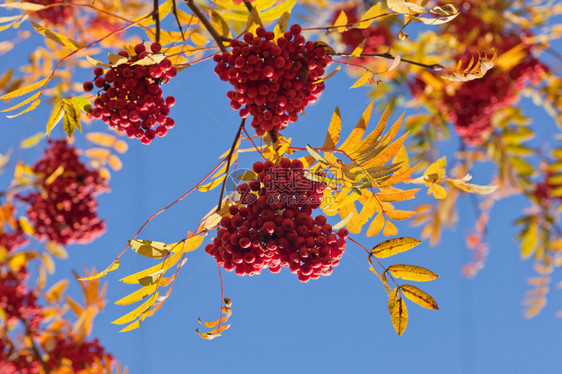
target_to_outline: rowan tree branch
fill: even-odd
[[[153,18],[155,22],[155,28],[156,26],[155,35],[155,41],[159,43],[160,41],[160,23],[159,4],[159,0],[153,0]]]
[[[226,39],[220,35],[211,23],[197,6],[194,2],[194,0],[183,0],[186,4],[194,14],[201,22],[214,39],[221,52],[225,53],[227,50],[223,43],[223,41]]]
[[[407,59],[401,59],[401,61],[412,65],[418,66],[429,69],[438,71],[447,69],[446,67],[440,64],[426,64],[419,62]],[[361,54],[356,57],[378,57],[393,60],[397,57],[389,53],[364,53],[366,54]],[[329,55],[333,56],[351,57],[351,53],[336,52]]]
[[[217,208],[217,213],[221,208],[225,190],[226,186],[226,182],[228,178],[228,175],[233,155],[237,145],[239,139],[240,139],[243,128],[244,129],[246,118],[243,118],[239,128],[227,157],[227,165],[225,173],[225,178],[222,185],[219,201]]]

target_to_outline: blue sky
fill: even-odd
[[[533,275],[530,262],[521,261],[512,223],[526,206],[522,199],[512,198],[497,204],[492,213],[489,240],[491,250],[485,268],[472,280],[463,278],[459,269],[471,259],[465,244],[465,234],[471,231],[475,216],[466,198],[459,205],[461,215],[455,232],[445,232],[441,244],[432,248],[425,242],[412,251],[385,260],[384,264],[409,263],[426,267],[441,275],[439,279],[422,285],[438,302],[440,311],[429,311],[408,302],[409,322],[405,334],[398,338],[391,324],[387,308],[387,297],[382,287],[369,271],[364,251],[350,243],[333,276],[302,284],[285,268],[281,273],[242,278],[223,271],[224,294],[233,300],[232,326],[221,338],[205,342],[193,331],[198,327],[197,318],[216,320],[220,293],[216,264],[201,248],[190,255],[187,263],[182,269],[171,296],[160,311],[134,331],[120,334],[110,322],[130,310],[111,303],[135,289],[119,283],[118,279],[150,265],[149,261],[131,252],[123,256],[121,268],[106,278],[109,288],[107,309],[96,319],[94,334],[133,373],[220,373],[258,372],[387,373],[560,373],[562,324],[553,316],[560,307],[560,291],[553,290],[542,314],[528,321],[523,318],[521,302],[528,277]],[[100,196],[99,214],[107,221],[108,233],[90,245],[69,247],[70,259],[57,262],[57,272],[49,281],[71,277],[71,269],[81,272],[84,267],[106,268],[148,217],[196,184],[217,162],[218,156],[228,149],[239,124],[239,115],[230,109],[225,95],[229,87],[215,76],[210,61],[186,70],[164,88],[165,95],[175,95],[177,102],[171,113],[177,124],[166,136],[147,147],[136,141],[128,141],[130,149],[123,157],[124,169],[112,175],[111,193]],[[365,90],[348,90],[353,81],[341,73],[329,81],[319,103],[309,108],[304,116],[286,132],[296,146],[321,145],[335,105],[340,106],[345,134],[350,131],[369,102]],[[204,194],[195,193],[160,216],[146,228],[139,238],[167,242],[173,242],[184,237],[217,202],[219,190]],[[47,105],[43,104],[29,115],[1,122],[0,153],[16,146],[20,140],[43,129],[49,114]],[[0,72],[25,60],[25,50],[11,52],[0,61]],[[554,129],[553,121],[538,109],[526,104],[536,123]],[[420,237],[420,230],[410,228],[407,222],[397,224],[401,236]],[[366,238],[359,234],[355,238],[368,248],[385,239],[381,236]],[[472,170],[474,183],[487,184],[490,179],[489,173]],[[32,163],[41,153],[41,149],[20,152],[23,159]],[[248,166],[258,158],[253,155],[241,159],[240,167]],[[101,132],[106,126],[97,120],[88,129]],[[458,143],[454,138],[444,149],[450,151]],[[52,136],[61,137],[63,133],[59,125]],[[9,182],[5,174],[0,181],[3,188]],[[70,288],[71,295],[78,295],[77,285]],[[40,38],[35,37],[27,43],[29,48]],[[382,114],[374,112],[373,122]]]

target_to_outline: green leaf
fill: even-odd
[[[410,237],[404,237],[400,238],[396,238],[387,240],[383,242],[372,248],[371,254],[379,258],[384,258],[403,252],[407,251],[413,248],[422,242],[418,240]]]

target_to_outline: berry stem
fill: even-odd
[[[153,18],[155,22],[155,29],[156,27],[155,36],[155,41],[159,43],[160,41],[160,23],[159,4],[159,0],[153,0]]]
[[[439,64],[425,64],[407,59],[401,59],[401,61],[409,64],[422,67],[433,70],[444,70],[446,69],[443,65]],[[387,59],[394,60],[396,56],[392,55],[392,54],[388,52],[386,53],[371,53],[361,54],[356,57],[378,57]],[[345,53],[338,52],[331,54],[332,56],[351,57],[351,53]]]
[[[148,223],[154,219],[157,216],[186,197],[196,189],[206,180],[221,167],[225,160],[222,160],[200,181],[192,188],[181,196],[165,207],[161,209],[155,213],[141,226],[132,239],[135,240],[136,238]],[[130,246],[129,243],[119,254],[113,261],[110,265],[112,267],[125,252]]]
[[[229,171],[233,154],[235,150],[243,129],[244,129],[246,118],[243,118],[241,122],[240,126],[234,140],[229,153],[226,160],[227,164],[227,167],[225,173],[225,178],[222,185],[220,197],[219,202],[217,208],[217,212],[221,210],[226,184],[227,178]]]
[[[34,339],[33,340],[33,335],[31,330],[24,318],[20,318],[20,320],[24,326],[26,336],[31,344],[31,349],[33,353],[36,358],[40,363],[45,374],[49,374],[49,370],[44,360],[43,359],[38,347]]]
[[[271,130],[267,132],[270,136],[273,144],[277,143],[278,140],[277,131],[273,130]]]
[[[261,156],[264,161],[266,160],[266,158],[263,154],[260,149],[255,143],[253,139],[247,132],[245,128],[243,128],[243,132],[246,134],[247,138],[253,145],[256,150]]]
[[[42,87],[36,100],[40,98],[46,87],[52,78],[55,76],[56,72],[61,65],[65,61],[74,55],[81,51],[91,47],[114,35],[119,33],[133,26],[142,22],[146,19],[152,15],[151,13],[118,29],[109,33],[101,38],[93,42],[82,47],[78,48],[62,58],[57,64],[50,75],[49,75],[47,80]]]
[[[217,331],[220,335],[220,329],[222,321],[223,313],[223,305],[224,301],[223,290],[223,285],[222,276],[221,272],[220,265],[217,260],[217,262],[218,272],[220,284],[220,308],[219,321],[217,327]]]
[[[211,35],[215,41],[217,45],[222,52],[227,52],[227,50],[223,43],[225,38],[221,36],[211,23],[205,16],[197,6],[193,0],[183,0],[186,4],[201,22]]]

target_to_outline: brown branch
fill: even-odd
[[[270,136],[273,144],[277,143],[278,139],[277,132],[276,130],[271,130],[267,132]]]
[[[243,2],[246,7],[247,8],[249,12],[251,12],[253,8],[253,5],[249,2],[251,1],[245,0]]]
[[[24,318],[20,318],[20,320],[24,326],[25,330],[25,333],[31,343],[31,348],[36,358],[40,363],[42,367],[45,374],[49,374],[49,370],[45,362],[42,357],[40,352],[32,336],[32,332]]]
[[[222,42],[226,39],[220,35],[211,23],[205,16],[197,6],[194,2],[194,0],[184,0],[184,1],[194,14],[201,22],[214,39],[219,49],[224,53],[228,51]]]
[[[246,118],[243,118],[239,128],[227,157],[227,165],[225,173],[225,178],[222,185],[219,201],[216,212],[219,212],[222,206],[222,202],[226,186],[226,182],[228,178],[228,175],[231,163],[232,157],[236,148],[237,143],[240,138],[243,129],[244,129]]]
[[[401,61],[409,64],[418,66],[429,69],[438,71],[447,69],[446,67],[440,64],[426,64],[411,60],[407,59],[401,59]],[[361,54],[355,57],[378,57],[393,60],[397,57],[389,53],[367,53],[365,54]],[[351,53],[343,53],[339,52],[331,54],[332,56],[351,57]]]
[[[159,43],[160,41],[160,23],[159,4],[159,0],[153,0],[153,18],[155,22],[156,29],[155,34],[155,41]]]

